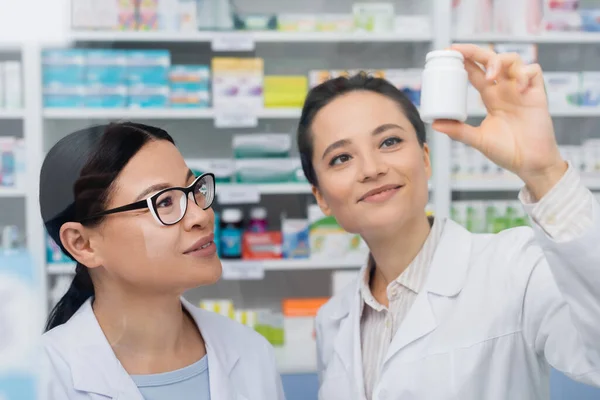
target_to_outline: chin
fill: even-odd
[[[222,265],[220,260],[217,256],[203,262],[197,262],[193,265],[187,266],[188,272],[181,275],[186,277],[186,281],[184,283],[188,289],[191,289],[202,286],[206,286],[214,284],[219,281],[222,275]]]

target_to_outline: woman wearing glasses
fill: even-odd
[[[48,233],[67,255],[77,261],[76,274],[68,291],[52,311],[43,340],[46,359],[49,363],[49,399],[119,399],[123,400],[200,399],[278,400],[284,398],[271,347],[260,335],[228,318],[196,308],[180,297],[186,290],[215,283],[221,275],[221,266],[213,239],[214,214],[211,208],[215,192],[214,176],[209,173],[196,178],[188,168],[168,133],[159,128],[133,123],[124,123],[96,127],[72,133],[57,143],[48,154],[41,169],[40,196],[41,212]]]

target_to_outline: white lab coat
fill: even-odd
[[[429,399],[492,400],[548,399],[550,366],[562,371],[575,380],[600,387],[600,205],[593,202],[593,226],[583,236],[568,242],[556,243],[538,226],[511,229],[495,235],[472,234],[451,220],[447,220],[425,284],[391,342],[382,367],[380,378],[372,396],[373,400]],[[317,341],[321,400],[361,400],[365,398],[360,339],[360,298],[357,281],[332,298],[319,312],[317,318]]]
[[[89,299],[68,322],[44,334],[42,340],[46,363],[49,363],[47,381],[49,393],[48,400],[144,400],[135,384],[116,357],[103,333],[93,312]],[[226,317],[195,307],[182,299],[183,304],[200,328],[207,348],[211,400],[284,400],[280,376],[277,372],[273,350],[269,343],[260,335],[244,326]]]

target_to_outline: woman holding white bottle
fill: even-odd
[[[472,234],[449,219],[425,217],[431,167],[429,149],[425,139],[425,128],[416,108],[401,92],[384,80],[363,76],[333,79],[311,90],[305,103],[298,131],[298,143],[304,170],[323,213],[334,216],[345,230],[361,234],[370,249],[369,261],[361,270],[356,282],[331,299],[317,315],[317,336],[321,400],[378,399],[548,399],[550,366],[581,382],[600,386],[600,204],[583,185],[577,171],[562,158],[557,147],[540,65],[524,65],[517,54],[501,54],[471,45],[454,45],[453,49],[463,54],[470,82],[479,92],[489,113],[478,128],[456,121],[436,120],[432,128],[481,151],[491,161],[519,176],[525,184],[518,197],[532,220],[532,226],[512,229],[496,234]]]

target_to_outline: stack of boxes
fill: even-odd
[[[204,108],[209,107],[210,94],[209,90],[210,86],[210,70],[208,66],[204,65],[177,65],[172,67],[169,75],[170,89],[170,103],[171,107],[179,108],[200,107]]]

